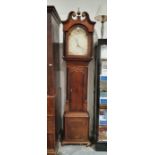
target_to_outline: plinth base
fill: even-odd
[[[83,144],[88,145],[89,143],[89,116],[88,112],[66,112],[64,115],[64,137],[62,143],[63,145],[68,144]]]
[[[63,140],[62,143],[62,145],[68,145],[72,144],[73,145],[89,145],[90,143],[90,141],[84,141],[86,142],[82,141],[76,141],[70,140],[72,141],[67,141]]]

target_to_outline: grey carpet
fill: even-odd
[[[95,151],[93,147],[88,147],[81,145],[69,145],[61,146],[61,145],[59,146],[58,155],[107,155],[107,152],[97,151]]]

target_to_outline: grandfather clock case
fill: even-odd
[[[94,26],[95,22],[91,21],[87,12],[82,12],[82,14],[79,10],[78,12],[71,11],[68,16],[68,20],[61,22],[63,23],[64,41],[64,49],[63,58],[66,62],[66,67],[67,65],[66,72],[67,72],[66,77],[67,81],[66,82],[66,99],[64,115],[64,132],[62,144],[88,144],[89,142],[89,114],[87,110],[87,92],[88,70],[88,65],[91,60],[92,60],[93,38]]]

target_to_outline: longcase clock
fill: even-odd
[[[94,27],[95,22],[91,21],[87,12],[82,13],[79,11],[76,13],[72,11],[72,12],[69,13],[67,21],[63,21],[64,43],[64,57],[63,57],[66,62],[67,69],[67,80],[66,99],[64,117],[64,135],[63,139],[62,144],[88,144],[89,142],[89,114],[87,110],[87,92],[88,70],[88,65],[89,63],[92,59],[93,37]]]

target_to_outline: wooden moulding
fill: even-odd
[[[89,116],[87,112],[67,112],[69,113],[65,113],[65,117],[67,118],[68,117],[81,117],[79,118],[84,117],[88,118]]]

